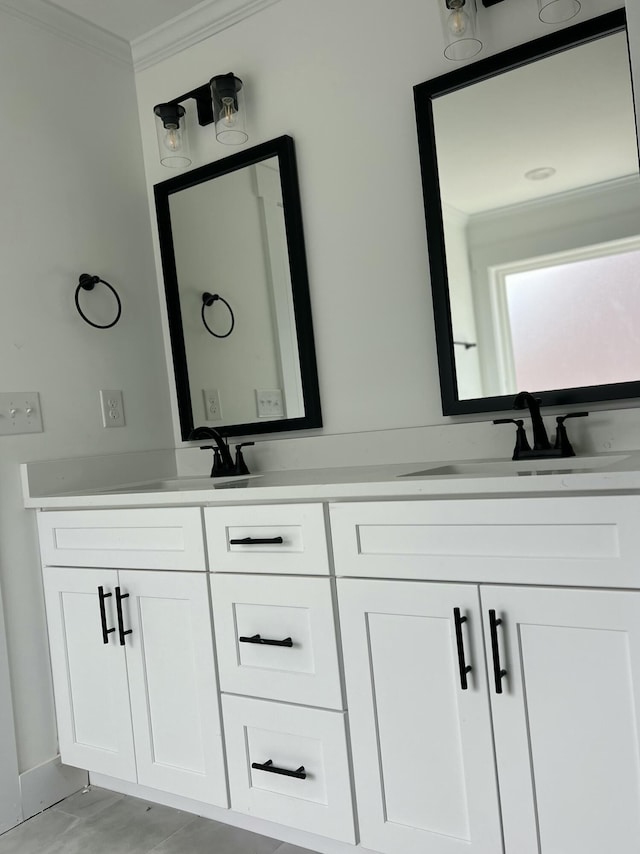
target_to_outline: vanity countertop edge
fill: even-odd
[[[156,480],[91,489],[59,492],[40,495],[29,493],[29,480],[25,473],[28,464],[23,464],[23,485],[24,507],[32,509],[68,509],[155,506],[207,506],[322,501],[429,499],[493,496],[500,497],[640,493],[640,452],[624,452],[624,456],[605,470],[519,472],[515,463],[513,474],[437,474],[439,470],[456,465],[456,461],[438,461],[367,466],[286,470],[264,472],[255,478],[217,484],[202,477],[192,479],[198,486],[185,485],[189,478],[175,478],[176,486],[168,478],[155,488]],[[435,470],[430,476],[410,476],[425,470]],[[480,468],[486,461],[478,460]],[[600,455],[605,462],[608,455]]]

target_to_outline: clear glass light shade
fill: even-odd
[[[477,55],[483,47],[482,42],[477,36],[477,9],[475,0],[439,0],[442,24],[445,42],[444,56],[448,59],[454,61],[462,61],[467,60]]]
[[[569,20],[577,15],[581,9],[581,3],[577,0],[538,0],[539,17],[542,22],[552,24],[558,24]]]
[[[230,73],[213,77],[210,82],[211,87],[216,138],[220,143],[228,145],[236,145],[244,143],[249,139],[246,130],[246,115],[244,103],[244,91],[242,81]]]
[[[163,166],[176,169],[185,168],[192,163],[185,120],[185,108],[178,104],[161,104],[154,107],[154,113],[156,117],[156,128],[160,161]]]

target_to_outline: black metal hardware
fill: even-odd
[[[239,637],[239,641],[243,643],[257,644],[284,647],[293,647],[293,642],[291,637],[288,637],[282,640],[264,639],[259,634],[249,637],[243,636]]]
[[[130,597],[128,593],[124,594],[121,593],[120,587],[116,587],[115,590],[117,614],[118,620],[119,642],[121,646],[125,646],[125,639],[126,635],[132,634],[132,629],[125,630],[124,625],[122,605],[122,600]]]
[[[84,321],[91,326],[98,329],[108,329],[116,325],[121,316],[122,310],[122,306],[120,298],[114,287],[104,280],[97,276],[83,273],[79,278],[79,283],[76,289],[74,297],[76,308],[78,312]],[[80,290],[92,291],[97,283],[102,283],[112,292],[116,300],[117,306],[117,311],[115,319],[111,323],[103,325],[97,324],[90,320],[83,312],[80,306],[79,298]]]
[[[589,412],[578,412],[576,413],[570,413],[564,416],[556,416],[556,436],[554,445],[554,449],[560,451],[562,457],[570,457],[575,456],[575,452],[568,437],[564,423],[567,418],[588,417]]]
[[[231,539],[229,542],[230,545],[256,545],[279,544],[283,544],[283,538],[280,536],[270,538],[259,538],[247,537],[240,539]]]
[[[236,456],[235,461],[235,473],[239,475],[245,475],[250,473],[243,456],[242,452],[242,448],[248,446],[252,446],[256,443],[252,441],[235,445]]]
[[[452,343],[456,346],[460,346],[467,350],[478,347],[476,342],[456,341],[455,339]]]
[[[272,760],[268,760],[264,763],[252,763],[251,768],[285,776],[293,777],[299,779],[306,779],[306,775],[304,765],[293,771],[274,766]]]
[[[202,295],[201,319],[207,331],[214,337],[223,339],[230,336],[235,326],[235,318],[234,313],[229,303],[222,297],[218,294],[211,294],[205,291]],[[215,301],[220,301],[225,304],[229,312],[231,321],[230,326],[227,332],[223,334],[219,334],[213,331],[209,326],[206,320],[205,313],[205,308],[213,305]]]
[[[533,450],[530,446],[526,436],[523,420],[507,418],[494,420],[493,424],[502,424],[513,423],[517,425],[516,438],[512,460],[549,459],[575,457],[575,452],[568,437],[564,423],[567,418],[587,417],[589,412],[578,412],[556,417],[556,432],[555,441],[552,448],[548,438],[540,410],[540,400],[527,392],[520,392],[513,401],[514,408],[522,409],[527,406],[530,412],[533,430],[534,442]]]
[[[107,626],[107,621],[105,605],[105,599],[111,597],[113,593],[104,593],[104,589],[103,586],[98,586],[98,593],[100,612],[101,624],[103,641],[104,645],[109,643],[109,634],[115,632],[115,627],[109,628]]]
[[[469,619],[465,616],[461,616],[460,608],[454,607],[454,619],[458,657],[461,686],[462,690],[468,690],[468,685],[467,674],[473,670],[472,666],[466,664],[464,649],[464,642],[462,630],[462,624]]]
[[[528,408],[531,420],[532,426],[534,444],[533,445],[533,451],[545,451],[551,448],[542,416],[540,410],[541,400],[535,397],[530,393],[526,391],[521,391],[515,397],[512,404],[514,409],[521,409]]]
[[[502,680],[507,674],[506,670],[501,668],[499,648],[497,631],[497,627],[502,624],[502,619],[496,617],[496,612],[492,608],[489,612],[490,630],[495,688],[497,694],[503,693]]]
[[[192,429],[188,436],[188,441],[208,439],[215,441],[217,447],[209,446],[201,446],[201,450],[214,450],[214,459],[210,477],[227,476],[236,474],[235,467],[229,448],[222,435],[218,430],[207,426],[202,426]]]
[[[513,461],[519,459],[523,453],[531,450],[526,434],[524,426],[524,421],[521,419],[516,419],[507,418],[503,419],[497,419],[493,420],[493,425],[508,424],[512,423],[516,425],[516,441],[512,457]]]

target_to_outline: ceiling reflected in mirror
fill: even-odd
[[[538,392],[546,403],[565,403],[636,396],[640,388],[640,336],[630,318],[638,316],[637,280],[640,269],[640,184],[635,117],[624,12],[606,15],[416,87],[416,103],[444,414],[509,409],[513,395],[523,387]]]

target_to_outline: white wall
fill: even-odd
[[[0,253],[2,257],[2,307],[0,313],[0,390],[5,391],[40,391],[45,432],[0,438],[0,583],[3,595],[20,770],[30,769],[56,755],[57,749],[34,514],[23,510],[18,463],[31,460],[131,451],[172,445],[168,390],[143,173],[132,68],[29,21],[21,11],[11,14],[3,3],[0,13],[0,71],[3,119],[0,128],[3,203],[0,212]],[[119,289],[123,303],[122,321],[109,331],[93,330],[77,316],[72,297],[81,272],[99,274]],[[102,429],[97,397],[99,388],[122,388],[127,425],[122,429]],[[102,300],[98,294],[83,297],[87,313]]]
[[[401,7],[386,0],[282,0],[261,13],[136,74],[147,176],[150,184],[168,177],[158,162],[152,108],[156,102],[169,99],[208,80],[212,75],[232,70],[245,80],[253,145],[286,132],[293,136],[297,148],[325,434],[448,423],[441,414],[412,91],[413,85],[453,68],[444,58],[437,6],[423,0],[403,0]],[[489,52],[503,49],[550,31],[539,22],[530,0],[511,0],[486,12],[491,28]],[[211,130],[192,127],[191,140],[199,145],[193,167],[229,153],[214,142]],[[583,18],[611,10],[620,4],[606,0],[583,0]]]

